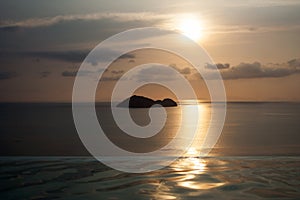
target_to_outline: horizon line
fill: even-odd
[[[188,99],[183,101],[191,101],[200,103],[236,103],[300,103],[300,100],[240,100],[222,101],[212,101],[194,100]],[[74,102],[70,101],[0,101],[0,104],[71,104]],[[93,102],[76,102],[79,103],[96,103],[94,104],[103,103],[111,103],[111,101],[97,101]],[[185,102],[181,102],[182,103],[185,104]],[[180,102],[177,102],[179,101],[176,102],[180,104]]]

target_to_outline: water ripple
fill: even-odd
[[[170,166],[154,172],[139,174],[135,174],[123,173],[109,168],[91,158],[85,157],[73,157],[65,158],[61,157],[51,158],[35,158],[16,157],[12,158],[0,158],[0,198],[3,199],[196,199],[267,199],[271,198],[286,199],[297,199],[300,195],[300,157],[240,157],[182,158],[177,160]]]

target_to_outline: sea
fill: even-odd
[[[184,120],[179,120],[188,111],[197,108],[201,111],[199,129],[194,140],[185,153],[179,155],[167,154],[175,158],[172,162],[155,170],[151,170],[140,173],[131,173],[118,170],[104,164],[90,154],[81,141],[73,120],[71,103],[0,103],[0,199],[109,199],[113,200],[122,199],[248,199],[300,199],[300,103],[286,102],[228,102],[226,108],[226,116],[223,129],[216,143],[211,150],[204,155],[202,147],[210,127],[216,126],[211,120],[213,103],[199,102],[195,103],[187,102],[175,107],[166,108],[168,117],[167,122],[159,138],[154,138],[146,143],[134,141],[120,135],[115,123],[109,117],[105,117],[111,108],[108,103],[97,103],[95,107],[99,121],[107,132],[108,137],[116,143],[130,151],[146,153],[161,148],[173,139],[177,141],[179,145],[164,151],[172,153],[187,138],[177,137],[176,132],[182,126],[186,126],[185,133],[189,134],[191,124],[190,117]],[[136,123],[145,127],[149,122],[149,109],[134,109],[130,113]],[[130,159],[141,159],[138,157]]]

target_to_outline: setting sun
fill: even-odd
[[[191,39],[197,42],[198,41],[202,38],[203,34],[203,25],[199,19],[195,16],[191,15],[187,15],[189,16],[182,16],[178,21],[176,26],[179,31]]]

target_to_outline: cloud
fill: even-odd
[[[170,69],[166,68],[166,66],[165,65],[157,64],[150,64],[152,65],[146,68],[143,68],[138,71],[136,75],[134,75],[133,79],[139,82],[152,81],[158,81],[156,82],[163,81],[172,81],[177,79],[180,78],[178,74],[174,71]]]
[[[132,77],[132,80],[141,81],[139,82],[148,81],[171,81],[175,80],[179,78],[178,74],[173,71],[172,72],[169,68],[168,70],[165,65],[157,64],[150,64],[151,66],[147,68],[138,69],[136,70],[140,70]],[[127,71],[123,70],[110,70],[106,69],[105,72],[109,72],[104,74],[103,75],[101,79],[103,81],[116,81],[120,79],[124,74]],[[176,67],[176,65],[174,64],[168,65],[173,68],[183,75],[187,75],[191,74],[191,68],[187,67],[183,68]],[[64,76],[70,77],[71,76],[75,76],[78,74],[77,71],[65,71],[61,74]],[[81,73],[82,76],[91,75],[92,72],[85,72]],[[121,57],[123,58],[132,57],[130,56],[124,56],[126,57]],[[127,80],[126,78],[123,80]]]
[[[73,71],[63,71],[61,74],[62,76],[67,77],[74,77],[78,75],[79,76],[87,76],[93,74],[93,73],[92,71],[88,71],[80,70],[82,71],[75,70]]]
[[[179,66],[178,68],[176,64],[170,64],[169,66],[176,70],[183,75],[186,75],[191,74],[192,69],[190,67],[180,68]]]
[[[85,76],[88,76],[96,78],[94,75],[98,75],[97,74],[97,73],[95,74],[95,71],[81,70],[66,70],[61,73],[62,76],[67,77]],[[121,71],[122,71],[123,74],[124,71],[121,70],[119,71],[114,71],[114,70],[110,73],[114,75],[110,76],[104,76],[100,79],[103,81],[118,80],[121,76]],[[108,72],[110,70],[106,69],[105,68],[104,72]],[[103,69],[99,69],[98,72],[101,71],[103,72]],[[115,75],[116,74],[118,75]]]
[[[44,58],[47,59],[64,61],[69,62],[82,62],[89,52],[89,50],[74,50],[70,51],[66,50],[67,51],[0,51],[0,58],[4,58],[12,60],[15,59],[23,58],[28,57],[34,58],[36,62],[40,62],[40,59]]]
[[[243,62],[237,65],[230,67],[229,63],[221,64],[223,63],[213,64],[206,64],[205,68],[207,69],[207,78],[212,79],[217,78],[216,74],[218,70],[224,80],[239,79],[262,78],[272,78],[285,77],[294,74],[300,73],[300,59],[294,59],[284,63],[277,63],[261,64],[260,62],[246,63]],[[144,81],[172,81],[178,78],[178,74],[165,68],[165,65],[155,64],[151,64],[151,67],[140,69],[139,72],[132,79],[143,82]],[[121,78],[125,71],[123,70],[111,70],[113,71],[105,70],[110,73],[102,77],[101,81],[115,81]],[[183,75],[185,75],[188,79],[192,79],[194,76],[193,69],[189,67],[180,68],[173,64],[168,65],[173,68]],[[74,71],[63,71],[61,76],[70,77],[75,77],[78,73],[77,69]],[[88,71],[80,71],[79,76],[87,76],[92,74],[94,72]]]
[[[291,67],[293,67],[297,69],[299,69],[300,67],[300,59],[294,59],[289,61],[288,60],[288,65]]]
[[[179,69],[179,72],[182,74],[186,75],[191,73],[191,69],[188,67],[186,67],[182,69]]]
[[[40,72],[41,78],[45,78],[49,76],[51,73],[52,72],[46,71],[42,71],[44,72]]]
[[[116,81],[120,79],[122,77],[120,76],[103,76],[102,78],[101,76],[101,81]]]
[[[124,59],[131,59],[135,58],[135,55],[134,54],[126,53],[128,54],[124,54],[119,57],[119,58]]]
[[[70,71],[66,70],[67,71],[64,71],[60,74],[63,76],[68,77],[83,76],[91,76],[96,73],[93,71],[82,70],[78,71],[79,70],[74,70]]]
[[[94,66],[97,66],[99,62],[104,62],[112,60],[118,56],[121,53],[117,51],[112,49],[107,48],[103,49],[104,48],[98,48],[91,52],[88,57],[87,57],[85,61],[89,63]],[[126,53],[128,54],[124,54],[117,58],[118,59],[127,59],[131,60],[136,57],[135,56],[134,54]]]
[[[135,60],[134,59],[130,59],[129,61],[128,59],[128,63],[135,63]]]
[[[1,20],[0,23],[0,29],[3,30],[9,30],[11,27],[13,31],[14,28],[31,28],[49,26],[57,24],[62,22],[71,21],[81,20],[82,21],[94,21],[104,19],[111,19],[115,21],[123,22],[130,21],[140,21],[160,19],[164,19],[169,17],[169,15],[165,14],[161,14],[159,15],[154,13],[148,12],[122,12],[120,13],[117,12],[113,13],[99,13],[87,14],[65,15],[59,15],[51,17],[36,18],[32,18],[23,20],[16,21],[10,20]]]
[[[39,62],[41,57],[42,58],[69,62],[83,62],[86,57],[90,52],[92,50],[73,50],[69,51],[68,50],[64,51],[40,51],[18,52],[0,52],[0,57],[3,57],[13,59],[19,57],[32,57],[36,59],[36,62]],[[111,59],[114,55],[118,55],[120,53],[114,50],[106,49],[104,53],[101,58],[103,58],[101,60],[106,60],[104,61]],[[99,55],[95,54],[95,56],[91,55],[85,60],[93,65],[97,65],[100,60],[99,56]],[[121,59],[131,59],[135,58],[134,54],[128,54],[130,53],[122,55],[118,58]]]
[[[16,72],[6,71],[0,71],[0,80],[4,80],[9,79],[16,77],[17,73],[16,75]]]
[[[269,0],[267,1],[234,1],[234,3],[224,5],[224,6],[231,7],[255,7],[253,8],[260,7],[274,7],[285,6],[283,7],[290,6],[296,6],[300,4],[299,1],[295,0]]]
[[[215,68],[220,69],[226,69],[230,67],[230,64],[226,63],[224,64],[220,63],[214,64],[207,63],[205,67],[205,68],[210,69],[217,69]]]
[[[25,56],[43,58],[57,60],[65,61],[70,62],[82,62],[89,52],[89,50],[76,50],[72,51],[46,51],[28,52],[23,52],[17,53],[17,54]]]
[[[75,70],[73,71],[63,71],[61,75],[65,77],[74,77],[78,75],[79,76],[88,76],[93,74],[95,72],[84,70],[79,70],[81,71]]]
[[[21,29],[19,28],[21,27],[15,26],[2,26],[4,27],[0,26],[0,30],[4,32],[15,32]]]
[[[78,71],[77,70],[75,71],[63,71],[61,75],[67,77],[75,77],[76,76]]]
[[[111,73],[114,74],[123,74],[124,72],[124,70],[112,70]]]
[[[236,79],[259,78],[273,78],[289,76],[290,75],[300,73],[300,59],[294,59],[284,63],[278,64],[273,64],[271,63],[264,65],[259,62],[247,63],[241,63],[235,66],[229,67],[229,64],[219,64],[215,65],[209,64],[206,65],[206,69],[208,69],[213,70],[208,75],[208,77],[214,79],[215,77],[215,73],[213,69],[219,69],[223,79]]]
[[[205,31],[206,32],[213,34],[217,34],[236,33],[262,33],[269,32],[286,31],[299,30],[300,28],[300,26],[298,25],[272,25],[274,26],[268,25],[263,26],[245,25],[238,25],[240,26],[232,25],[218,25],[216,26],[212,26],[207,28]]]

